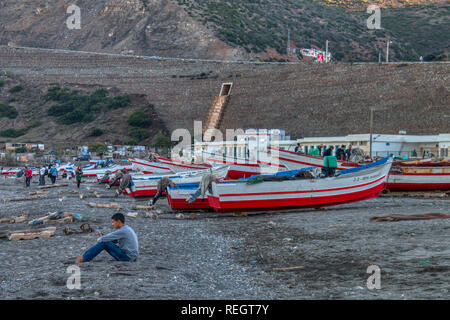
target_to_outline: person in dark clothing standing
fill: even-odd
[[[326,149],[323,155],[324,157],[327,156],[332,156],[333,151],[334,147],[332,146],[330,146],[330,147]]]
[[[350,143],[348,147],[345,151],[346,156],[346,160],[349,161],[352,154],[352,146]]]
[[[32,177],[32,170],[29,168],[25,167],[25,181],[26,187],[30,187],[30,185]]]
[[[345,146],[344,145],[340,145],[342,146],[336,150],[336,156],[337,160],[346,160],[345,150]]]
[[[51,165],[49,165],[49,172],[48,174],[52,182],[52,184],[55,184],[58,172],[56,168],[57,167],[55,167]]]
[[[77,184],[77,188],[80,188],[80,184],[82,179],[82,176],[83,172],[81,166],[78,166],[78,167],[75,173],[76,177]]]
[[[297,145],[294,150],[296,152],[294,153],[303,154],[302,148],[300,143],[297,143]]]

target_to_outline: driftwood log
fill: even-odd
[[[88,203],[87,205],[91,207],[104,208],[109,208],[120,209],[122,208],[119,204],[115,203],[108,204],[94,203]]]
[[[47,228],[38,230],[33,230],[19,231],[11,232],[9,236],[9,240],[12,241],[25,240],[29,240],[39,238],[49,238],[54,235],[56,231],[56,227],[51,227]]]
[[[3,199],[5,203],[6,202],[23,201],[28,201],[41,199],[40,198],[36,196],[34,197],[29,197],[19,198],[15,198]]]
[[[38,186],[39,189],[47,189],[51,188],[64,187],[69,185],[67,184],[56,184],[52,185],[48,185],[42,186]]]

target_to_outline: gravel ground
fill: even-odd
[[[62,231],[65,225],[57,225],[56,235],[48,239],[14,241],[0,240],[0,299],[425,299],[449,299],[450,253],[448,242],[450,231],[450,219],[394,222],[370,222],[369,217],[389,214],[450,213],[449,199],[420,199],[383,196],[376,199],[319,210],[309,209],[243,216],[198,212],[195,219],[176,220],[165,199],[158,202],[159,209],[163,210],[158,219],[126,217],[126,221],[138,234],[141,255],[136,263],[115,262],[107,253],[101,253],[93,262],[81,264],[81,289],[68,289],[66,285],[71,258],[81,254],[96,242],[97,234],[65,235]],[[18,216],[23,211],[31,212],[28,220],[57,211],[83,214],[97,231],[112,232],[110,218],[116,209],[89,208],[87,202],[106,203],[112,201],[120,203],[124,214],[133,211],[131,207],[136,201],[123,195],[117,199],[107,198],[115,192],[93,183],[83,183],[80,192],[90,197],[82,201],[77,194],[70,193],[77,187],[71,182],[68,187],[55,188],[38,200],[15,202],[0,202],[0,218]],[[11,178],[0,178],[0,199],[28,196],[28,192],[37,190],[36,182],[27,190],[22,180]],[[381,289],[369,290],[366,285],[368,277],[367,268],[371,263],[381,267]],[[21,230],[34,228],[24,222],[16,224],[0,223],[0,230]],[[303,266],[295,270],[279,271],[272,268]],[[96,190],[106,198],[96,198],[92,190]],[[72,223],[67,225],[76,229],[81,223]]]

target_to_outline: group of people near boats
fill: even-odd
[[[58,171],[54,165],[50,164],[47,166],[43,165],[39,170],[39,186],[45,185],[46,181],[46,177],[47,175],[53,185],[54,184],[55,184],[57,176],[58,176]],[[33,170],[29,167],[25,166],[23,170],[18,175],[19,178],[23,174],[25,178],[25,185],[26,187],[30,187],[33,175]]]
[[[318,156],[316,157],[324,156],[322,157],[329,156],[335,156],[339,160],[345,160],[349,161],[352,154],[352,146],[353,145],[349,144],[346,149],[345,145],[341,145],[334,153],[334,146],[330,146],[327,148],[322,144],[316,146],[312,146],[307,149],[298,143],[294,150],[297,154],[307,154],[311,156]]]

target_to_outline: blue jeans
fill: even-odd
[[[88,250],[83,254],[83,260],[87,262],[92,260],[94,258],[100,253],[104,250],[105,250],[117,261],[123,261],[134,262],[135,260],[136,259],[132,259],[125,254],[125,252],[120,249],[117,245],[110,241],[106,241],[108,242],[100,242]]]

